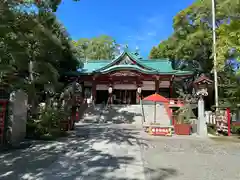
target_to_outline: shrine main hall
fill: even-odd
[[[83,67],[78,70],[77,74],[78,78],[78,82],[82,84],[84,98],[92,97],[92,98],[96,104],[105,103],[109,103],[109,98],[111,99],[110,103],[117,104],[134,104],[138,103],[140,97],[145,97],[154,93],[158,93],[167,98],[172,98],[173,92],[173,81],[177,81],[192,75],[192,71],[187,71],[175,70],[172,68],[172,64],[170,60],[166,59],[145,59],[140,56],[137,52],[131,52],[126,48],[120,55],[113,60],[90,60],[84,63]]]

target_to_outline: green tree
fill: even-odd
[[[180,60],[197,61],[201,64],[202,67],[205,72],[210,72],[213,66],[212,51],[212,23],[211,4],[211,0],[196,0],[192,5],[181,11],[175,16],[173,20],[173,24],[174,32],[171,37],[159,44],[158,49],[158,53],[156,53],[156,49],[153,49],[150,54],[150,58],[161,58],[161,57]],[[223,71],[225,64],[226,60],[231,56],[236,56],[239,51],[238,47],[239,32],[240,27],[239,24],[239,0],[218,0],[216,8],[216,15],[217,37],[217,47],[218,54],[217,58],[218,62],[218,69]],[[228,52],[232,48],[236,49],[236,52],[233,54]]]
[[[64,0],[19,0],[17,1],[23,4],[26,4],[35,5],[39,8],[43,8],[49,11],[50,9],[52,12],[56,12],[59,6],[63,1]],[[77,2],[81,0],[71,0]]]
[[[211,32],[211,27],[207,25],[209,23],[199,20],[208,14],[209,9],[205,6],[203,1],[196,1],[194,4],[185,9],[180,12],[174,17],[173,24],[174,32],[171,37],[164,41],[158,45],[158,50],[157,57],[152,55],[152,50],[149,57],[154,58],[160,58],[162,57],[177,60],[185,60],[190,61],[194,60],[200,63],[204,70],[208,71],[212,69],[211,49],[212,45]]]
[[[57,20],[54,14],[44,9],[41,9],[37,12],[32,12],[27,9],[22,9],[23,3],[19,8],[19,4],[14,1],[1,1],[0,4],[1,9],[0,14],[0,19],[1,23],[0,30],[0,67],[1,71],[0,76],[1,87],[3,85],[9,86],[14,89],[21,87],[26,89],[29,85],[29,75],[32,74],[34,78],[34,82],[30,83],[35,85],[35,90],[40,92],[43,88],[44,84],[49,83],[57,88],[59,84],[59,78],[64,72],[74,70],[79,66],[79,62],[75,55],[76,53],[75,48],[72,44],[72,41],[63,26]],[[33,68],[28,68],[31,61]],[[29,69],[33,69],[30,73]]]
[[[156,47],[154,47],[150,53],[150,58],[154,59],[157,58],[168,58],[173,60],[173,67],[176,69],[191,69],[197,74],[204,72],[210,75],[213,67],[212,44],[212,17],[211,0],[196,0],[193,4],[178,13],[173,20],[173,24],[174,32],[167,40],[163,41]],[[233,65],[229,66],[228,59],[239,59],[240,45],[240,9],[239,0],[216,0],[216,5],[217,49],[217,65],[219,73],[220,92],[220,96],[224,99],[228,98],[232,103],[236,104],[240,102],[239,96],[240,88],[239,90],[238,75],[239,71],[237,68],[237,75]]]
[[[77,54],[80,59],[87,59],[98,60],[103,59],[110,60],[115,58],[115,57],[118,53],[118,43],[117,45],[114,39],[109,36],[105,35],[101,35],[101,36],[90,39],[84,38],[79,39],[78,41],[74,41],[73,43],[75,46],[77,50]]]

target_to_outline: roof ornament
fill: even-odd
[[[128,50],[128,44],[126,44],[124,48],[124,50]]]
[[[140,47],[136,46],[135,53],[134,54],[138,56],[139,54],[139,48]]]

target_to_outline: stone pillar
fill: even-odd
[[[159,76],[157,76],[155,80],[155,92],[158,93],[159,93],[159,85],[160,81],[159,80]]]
[[[202,137],[207,137],[208,135],[206,121],[204,111],[205,113],[204,102],[203,97],[201,94],[198,101],[198,113],[197,128],[197,134]]]

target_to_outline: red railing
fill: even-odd
[[[4,135],[5,123],[5,119],[7,107],[7,101],[5,100],[0,100],[0,144],[3,144],[4,142]]]
[[[170,105],[175,105],[176,107],[176,105],[181,107],[182,106],[184,105],[184,100],[183,99],[175,98],[169,98],[169,105],[172,106]]]

